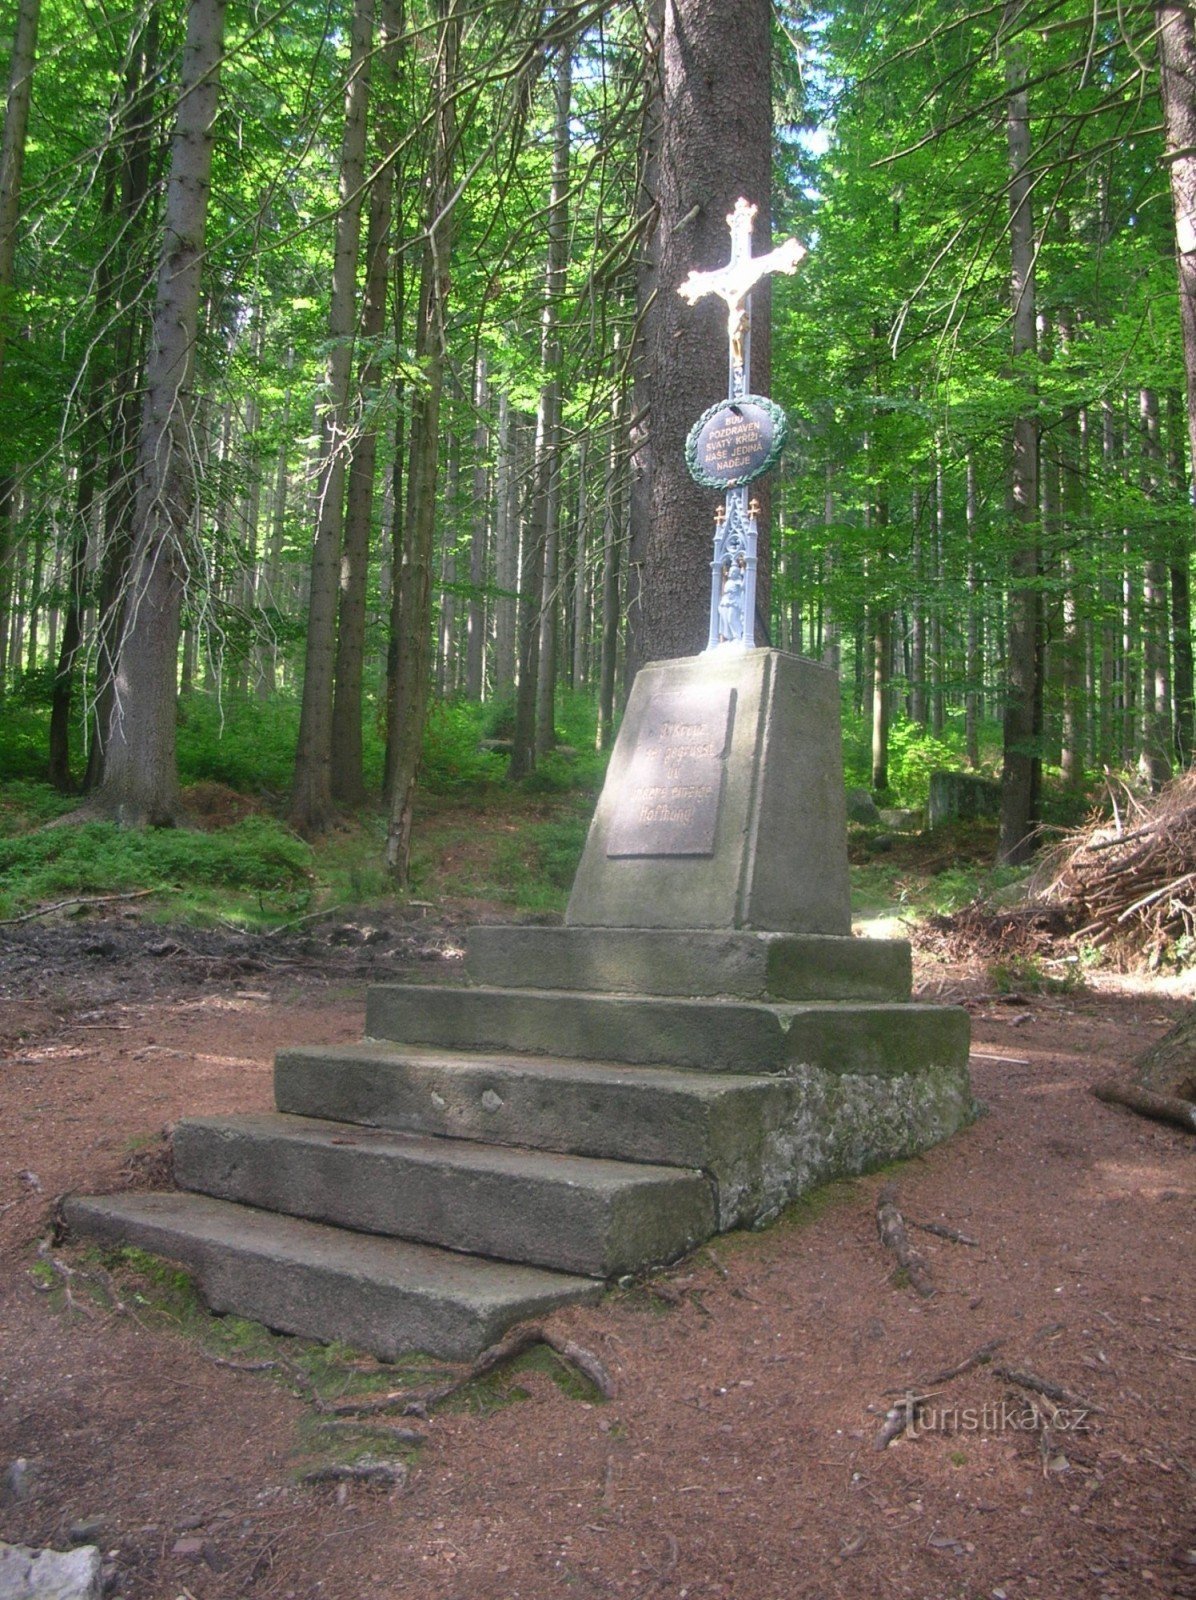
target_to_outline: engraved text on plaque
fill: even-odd
[[[714,852],[724,761],[730,736],[734,691],[725,686],[695,692],[668,692],[655,696],[644,720],[626,778],[620,786],[607,835],[607,857],[708,856]]]

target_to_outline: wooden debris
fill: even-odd
[[[1030,891],[1067,914],[1074,938],[1101,947],[1114,941],[1139,954],[1156,956],[1170,942],[1196,933],[1196,876],[1191,865],[1196,852],[1196,773],[1188,771],[1169,784],[1157,795],[1141,800],[1125,789],[1126,805],[1137,813],[1132,829],[1125,826],[1114,795],[1114,824],[1098,818],[1069,833],[1044,861],[1030,881]]]
[[[989,1341],[972,1352],[956,1365],[938,1373],[925,1380],[927,1385],[938,1385],[952,1380],[991,1360],[992,1356],[1007,1342],[1002,1337]]]
[[[12,918],[0,920],[0,926],[13,926],[48,915],[56,911],[75,906],[87,907],[117,902],[136,900],[164,892],[160,885],[153,888],[94,897],[74,897],[51,903]]]
[[[1103,1102],[1123,1105],[1143,1116],[1177,1126],[1190,1133],[1196,1133],[1196,1103],[1171,1096],[1159,1094],[1131,1083],[1107,1080],[1093,1086],[1092,1093]]]
[[[881,1427],[873,1439],[873,1449],[878,1452],[884,1451],[898,1438],[904,1436],[911,1438],[917,1437],[914,1431],[921,1407],[939,1391],[920,1393],[904,1390],[901,1394],[901,1401],[888,1409]]]
[[[906,1218],[909,1226],[941,1238],[970,1247],[979,1247],[979,1241],[969,1236],[942,1224],[920,1222]]]
[[[1018,1369],[1002,1364],[994,1364],[992,1370],[994,1375],[1021,1388],[1031,1391],[1059,1404],[1094,1412],[1100,1410],[1095,1405],[1052,1381],[1040,1376],[1029,1369]]]
[[[334,1464],[314,1469],[303,1475],[301,1481],[304,1485],[345,1484],[356,1482],[389,1489],[401,1487],[406,1482],[407,1468],[406,1463],[395,1460],[381,1460],[365,1457],[355,1464]]]
[[[911,1285],[922,1298],[929,1298],[935,1291],[925,1263],[909,1244],[904,1219],[896,1203],[896,1192],[893,1185],[885,1184],[878,1193],[876,1212],[878,1232],[882,1245],[893,1253],[901,1270],[905,1272]]]

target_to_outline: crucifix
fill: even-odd
[[[792,274],[808,252],[797,239],[789,239],[766,255],[752,256],[751,239],[758,208],[741,197],[727,218],[731,239],[731,255],[727,265],[712,271],[692,271],[677,292],[692,306],[709,293],[718,294],[728,307],[729,371],[729,398],[733,400],[747,393],[750,373],[750,291],[758,280],[779,271]]]
[[[731,237],[730,261],[714,271],[692,271],[678,291],[691,306],[708,294],[716,294],[726,303],[729,363],[727,399],[703,415],[691,434],[686,453],[692,475],[707,487],[725,487],[727,499],[716,515],[708,650],[729,644],[741,649],[754,646],[758,501],[747,499],[747,484],[774,466],[788,428],[783,412],[768,399],[750,395],[751,288],[773,272],[792,273],[809,252],[794,238],[763,255],[752,256],[751,239],[757,207],[740,197],[727,219]]]

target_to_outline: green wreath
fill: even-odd
[[[766,396],[746,395],[733,400],[725,399],[708,408],[693,425],[687,438],[685,449],[686,466],[694,480],[705,488],[726,489],[741,487],[767,474],[778,464],[788,438],[789,426],[786,414],[780,406]],[[770,449],[760,465],[750,472],[731,478],[715,476],[706,472],[700,465],[697,458],[698,441],[703,428],[718,414],[742,405],[756,406],[768,415],[773,425],[773,435]]]

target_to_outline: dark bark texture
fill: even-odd
[[[768,250],[772,129],[770,87],[771,7],[763,0],[732,6],[709,0],[666,0],[662,46],[662,116],[655,179],[659,214],[653,247],[652,297],[643,314],[640,360],[648,394],[647,440],[637,442],[637,470],[647,473],[647,526],[633,528],[633,550],[643,555],[635,645],[638,662],[690,654],[704,648],[708,628],[713,517],[719,497],[692,482],[683,457],[686,435],[700,413],[727,393],[726,305],[712,295],[690,308],[677,293],[691,269],[713,270],[729,259],[728,216],[740,195],[758,206],[753,253]],[[765,281],[752,294],[752,389],[767,393],[770,368],[770,295]],[[767,616],[767,505],[762,494],[758,600]]]

